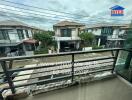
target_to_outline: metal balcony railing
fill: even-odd
[[[83,52],[85,51],[72,52],[55,54],[47,54],[30,56],[12,57],[10,57],[0,58],[0,61],[3,71],[0,72],[0,74],[4,74],[3,78],[5,77],[7,81],[2,84],[7,84],[9,85],[2,90],[12,89],[11,90],[12,94],[15,94],[16,90],[16,88],[27,86],[30,86],[40,84],[44,84],[57,82],[61,81],[70,80],[71,82],[69,83],[73,83],[76,81],[75,77],[78,76],[87,75],[85,74],[90,74],[107,71],[111,71],[112,74],[114,72],[118,56],[120,50],[124,50],[127,51],[125,49],[115,48],[112,49],[104,49],[88,51]],[[62,56],[70,56],[71,58],[71,60],[67,61],[57,62],[45,64],[43,62],[35,64],[34,65],[29,67],[19,68],[12,69],[12,66],[13,62],[20,60],[30,59],[36,59],[40,58],[41,59],[49,57],[60,57]],[[99,53],[103,53],[105,52],[109,52],[112,54],[108,56],[103,56],[91,58],[86,57],[86,59],[76,59],[76,55],[80,55],[81,54],[85,56],[85,54]],[[19,74],[15,77],[26,76],[26,78],[16,79],[17,80],[12,79],[12,77],[13,73],[20,72],[24,72],[24,71],[29,73],[27,73]],[[34,79],[39,79],[36,81],[34,81],[23,83],[25,80],[31,80]],[[49,75],[53,75],[56,77],[50,78],[45,78],[49,76]],[[33,75],[31,76],[37,75],[34,77],[27,77],[27,75]],[[18,84],[16,83],[21,82]],[[32,61],[35,62],[34,60]]]

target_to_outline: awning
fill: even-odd
[[[27,39],[29,40],[24,40],[23,43],[33,44],[37,43],[37,40],[33,39]]]

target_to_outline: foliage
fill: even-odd
[[[41,32],[39,33],[35,33],[34,35],[34,39],[39,40],[37,41],[41,41],[42,45],[42,47],[46,48],[47,47],[52,44],[53,40],[52,42],[52,35],[50,33],[46,32]]]
[[[84,41],[84,45],[87,46],[88,46],[92,45],[95,38],[94,34],[90,32],[83,32],[85,33],[81,33],[79,36],[81,39],[82,40]]]
[[[51,31],[42,31],[44,32],[35,33],[33,37],[34,37],[34,39],[41,42],[41,43],[38,48],[40,48],[36,51],[34,51],[34,54],[41,54],[48,53],[48,49],[49,49],[54,46],[55,42],[53,41],[52,36],[55,34]]]
[[[48,53],[48,48],[41,48],[40,50],[34,51],[34,54],[44,54]]]

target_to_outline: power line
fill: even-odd
[[[10,12],[8,13],[11,14],[16,15],[11,17],[21,18],[31,20],[33,21],[32,18],[36,18],[39,19],[37,18],[42,19],[46,19],[44,20],[49,19],[47,22],[51,22],[55,21],[53,22],[57,21],[61,21],[56,19],[43,18],[38,17],[34,16],[26,16],[26,14],[23,18],[21,14],[18,14]],[[4,13],[0,15],[4,15],[10,17],[12,16],[11,15],[7,15],[5,11],[0,11],[0,12]],[[91,21],[90,21],[88,22],[93,22]],[[31,18],[28,17],[33,17]],[[25,17],[26,18],[24,18],[24,17]],[[40,22],[40,21],[39,20],[39,22]],[[97,21],[96,20],[96,22],[97,22]]]
[[[27,13],[29,14],[39,15],[43,17],[43,16],[46,16],[46,17],[52,17],[52,16],[49,16],[44,14],[36,14],[36,13],[31,13],[31,12],[29,12],[29,11],[35,12],[34,10],[24,9],[25,10],[28,11],[28,12],[26,12]],[[18,10],[14,10],[12,9],[12,10],[7,8],[0,7],[0,8],[2,8],[2,9],[6,9],[11,11],[15,11],[18,12]],[[19,8],[19,7],[13,7],[13,6],[6,5],[4,4],[5,6],[13,7],[13,8],[16,8],[19,9],[19,10],[22,9],[23,10],[23,8]],[[68,20],[75,20],[75,21],[81,21],[77,19],[71,19],[69,17],[67,17]],[[129,20],[119,20],[119,21],[129,21]],[[64,16],[62,17],[61,20],[62,18],[66,18]],[[51,14],[51,15],[56,15],[56,14]],[[21,11],[22,13],[25,13],[25,12],[23,12]],[[109,20],[112,20],[112,19],[109,19]],[[83,20],[84,21],[86,22],[85,20]],[[118,21],[116,20],[116,21]],[[41,13],[42,13],[42,12]],[[49,13],[50,14],[50,13]],[[81,19],[82,20],[82,19]],[[113,19],[114,20],[114,19]]]
[[[6,0],[0,0],[2,1],[14,4],[21,5],[28,7],[39,9],[43,10],[41,9],[45,10],[55,12],[66,14],[71,15],[73,15],[73,14],[69,12],[65,12],[53,10],[51,10],[44,8],[34,6],[28,5],[23,4],[10,1]],[[83,15],[75,14],[74,15],[81,16]],[[87,17],[86,15],[85,17]]]
[[[10,16],[10,18],[14,20],[14,18],[14,16],[8,15],[6,15],[6,12],[2,11],[0,11],[1,12],[3,12],[3,14],[0,13],[0,15],[5,16],[9,18]],[[35,21],[40,22],[40,20],[32,20],[31,18],[27,18],[28,17],[24,18],[20,18],[22,19],[24,20],[27,19],[29,21],[30,19],[33,23],[33,21],[37,22]],[[61,21],[59,20],[55,20],[51,19],[47,21],[49,22],[56,23],[56,21]],[[22,16],[19,14],[14,14],[19,16],[15,16],[16,17],[15,18],[19,18]],[[36,18],[40,18],[38,17],[33,17]],[[93,26],[95,23],[92,23]],[[13,14],[15,13],[10,13]],[[89,24],[84,24],[87,25]],[[41,20],[41,22],[42,22],[42,21]],[[96,21],[96,23],[97,23],[97,22]],[[12,17],[13,17],[13,18],[12,18]]]
[[[5,4],[2,4],[2,5],[15,8],[19,9],[26,10],[34,12],[37,12],[35,11],[37,10],[32,10],[25,8],[17,7]],[[46,14],[55,15],[59,16],[58,15],[63,17],[74,18],[76,17],[71,17],[62,15],[49,13],[40,11],[37,11],[38,12],[44,14],[45,13]]]
[[[76,15],[81,17],[85,17],[89,18],[91,16],[85,16],[77,14],[73,14],[68,12],[63,12],[52,10],[47,9],[34,6],[22,4],[10,1],[6,0],[0,0],[2,1],[13,4],[21,5],[27,7],[35,8],[39,9],[44,10],[55,12],[66,14],[71,15],[69,16],[74,15]],[[96,19],[101,19],[114,20],[118,20],[116,19],[102,18],[96,17]],[[75,16],[74,18],[76,19]],[[23,9],[25,9],[24,7]],[[61,14],[60,16],[62,16]],[[93,18],[92,16],[91,18]],[[17,6],[17,8],[18,8],[18,7]],[[31,10],[30,9],[30,11],[31,11]],[[32,11],[33,11],[33,10],[32,9]],[[63,15],[63,17],[64,17],[64,16]],[[124,21],[125,21],[125,20],[124,19]],[[127,20],[126,19],[126,21],[127,21]],[[129,19],[129,21],[130,21],[130,20]]]
[[[47,17],[48,17],[48,18],[46,18],[44,19],[48,19],[52,20],[49,18],[49,16],[50,17],[53,18],[50,16],[44,15],[32,13],[30,12],[27,13],[30,14],[37,15],[38,16],[38,15],[42,17],[46,16]],[[0,7],[1,9],[5,9],[6,10],[18,12],[17,10],[13,10],[6,8],[4,8]],[[19,14],[8,12],[9,13],[22,16],[23,15]],[[29,17],[39,18],[41,17],[32,16],[26,16]],[[55,20],[57,19],[56,18],[51,19],[53,20],[58,21],[60,21],[60,19]],[[84,23],[84,22],[80,20],[75,20],[83,23]],[[88,22],[92,22],[92,21],[92,20],[90,21],[85,21],[85,23]],[[24,14],[25,12],[20,11]],[[98,22],[97,21],[93,21],[94,22]]]
[[[26,13],[30,14],[38,15],[42,17],[46,16],[47,17],[53,17],[51,16],[40,14],[32,13],[28,11],[28,13],[27,11]],[[15,10],[6,8],[0,7],[1,9],[5,9],[6,10],[18,12],[18,10]],[[67,20],[72,20],[79,21],[81,20],[75,19],[71,19],[67,17]],[[24,13],[25,13],[25,12],[24,10],[24,12],[22,11],[20,12]],[[84,21],[86,22],[85,19]],[[61,17],[61,19],[62,19],[62,18]]]

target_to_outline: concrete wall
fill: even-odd
[[[96,35],[100,36],[101,34],[101,29],[95,29],[91,32],[95,35]]]
[[[29,38],[32,38],[33,36],[32,30],[30,29],[28,29]]]
[[[118,38],[119,33],[119,29],[114,29],[113,33],[112,38]]]

